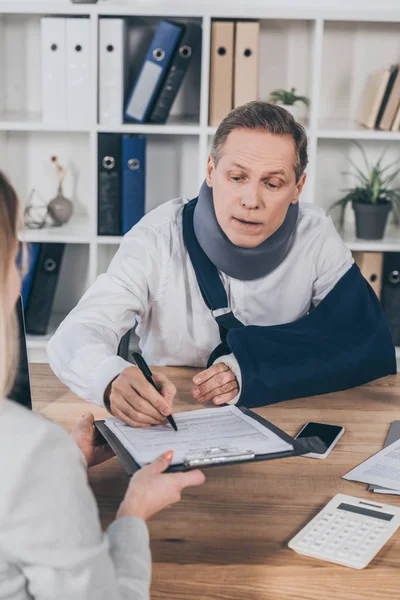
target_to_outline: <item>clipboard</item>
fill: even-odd
[[[236,450],[220,447],[208,449],[202,452],[191,453],[182,464],[172,465],[165,472],[184,472],[192,469],[237,464],[298,456],[311,452],[324,453],[327,446],[317,437],[294,439],[276,426],[245,407],[236,407],[245,415],[255,420],[274,433],[283,440],[292,445],[293,450],[264,454],[255,454],[251,450],[234,452]],[[132,476],[141,467],[114,434],[106,425],[104,420],[99,420],[94,423],[98,431],[115,453],[128,476]]]

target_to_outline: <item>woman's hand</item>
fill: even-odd
[[[89,467],[99,464],[113,457],[114,453],[110,447],[98,431],[94,425],[94,416],[90,413],[84,413],[79,421],[75,425],[71,433],[72,438],[81,450],[84,455]]]
[[[204,474],[198,470],[190,471],[183,473],[163,473],[170,465],[172,460],[173,452],[170,450],[162,455],[152,463],[142,468],[134,474],[131,480],[123,501],[118,511],[117,518],[125,516],[135,516],[145,520],[149,519],[153,515],[179,501],[181,497],[181,493],[184,488],[190,486],[195,486],[203,484],[205,480]]]

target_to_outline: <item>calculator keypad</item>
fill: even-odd
[[[339,558],[343,558],[352,562],[357,562],[372,550],[372,544],[382,538],[388,527],[381,524],[375,524],[375,519],[353,518],[348,520],[345,515],[334,516],[331,512],[322,516],[314,522],[312,526],[305,536],[299,542],[299,547],[305,548],[318,551],[321,555],[325,555],[331,557],[335,555]]]
[[[356,568],[361,568],[367,565],[395,530],[391,523],[367,516],[341,510],[336,510],[334,506],[332,510],[324,510],[307,526],[295,537],[292,547],[302,553],[330,561],[347,565]]]

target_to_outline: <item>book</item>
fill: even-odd
[[[150,122],[163,124],[167,121],[171,108],[180,88],[191,61],[194,53],[200,49],[202,29],[197,23],[186,23],[183,35],[174,55],[170,66],[152,110],[149,119]]]
[[[114,133],[100,133],[98,137],[98,235],[121,235],[121,195],[122,173],[122,158],[121,135]]]
[[[390,131],[397,113],[400,103],[400,70],[397,68],[392,88],[389,95],[388,101],[384,110],[382,116],[379,126],[379,129],[386,131]]]
[[[122,235],[124,235],[143,217],[145,209],[145,190],[146,168],[146,137],[139,135],[124,135],[122,138],[122,174],[121,223]]]
[[[146,122],[154,103],[170,64],[183,32],[183,27],[175,23],[165,20],[161,20],[156,30],[146,55],[138,76],[132,88],[125,110],[125,118],[129,121],[133,121],[141,123]]]
[[[46,335],[51,314],[61,268],[65,245],[62,243],[43,243],[41,246],[33,281],[29,301],[25,313],[26,332],[31,334],[40,335]]]
[[[375,124],[375,128],[380,128],[381,123],[382,119],[387,107],[389,100],[399,69],[399,65],[392,65],[389,70],[389,78],[385,89],[380,107],[378,113]]]
[[[235,25],[234,21],[212,21],[211,38],[210,91],[209,102],[209,124],[212,126],[218,126],[221,121],[233,107],[233,70],[234,48],[234,35]]]
[[[360,125],[370,129],[374,129],[378,115],[389,80],[390,76],[390,69],[381,69],[370,76],[368,88],[366,93],[359,120]]]
[[[259,66],[259,35],[260,25],[258,21],[236,21],[235,37],[234,81],[233,108],[244,104],[253,100],[258,100]]]

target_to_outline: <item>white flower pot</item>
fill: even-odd
[[[291,113],[295,120],[299,119],[298,118],[298,107],[295,105],[285,105],[281,104],[278,106],[280,106],[286,110],[290,113]]]

